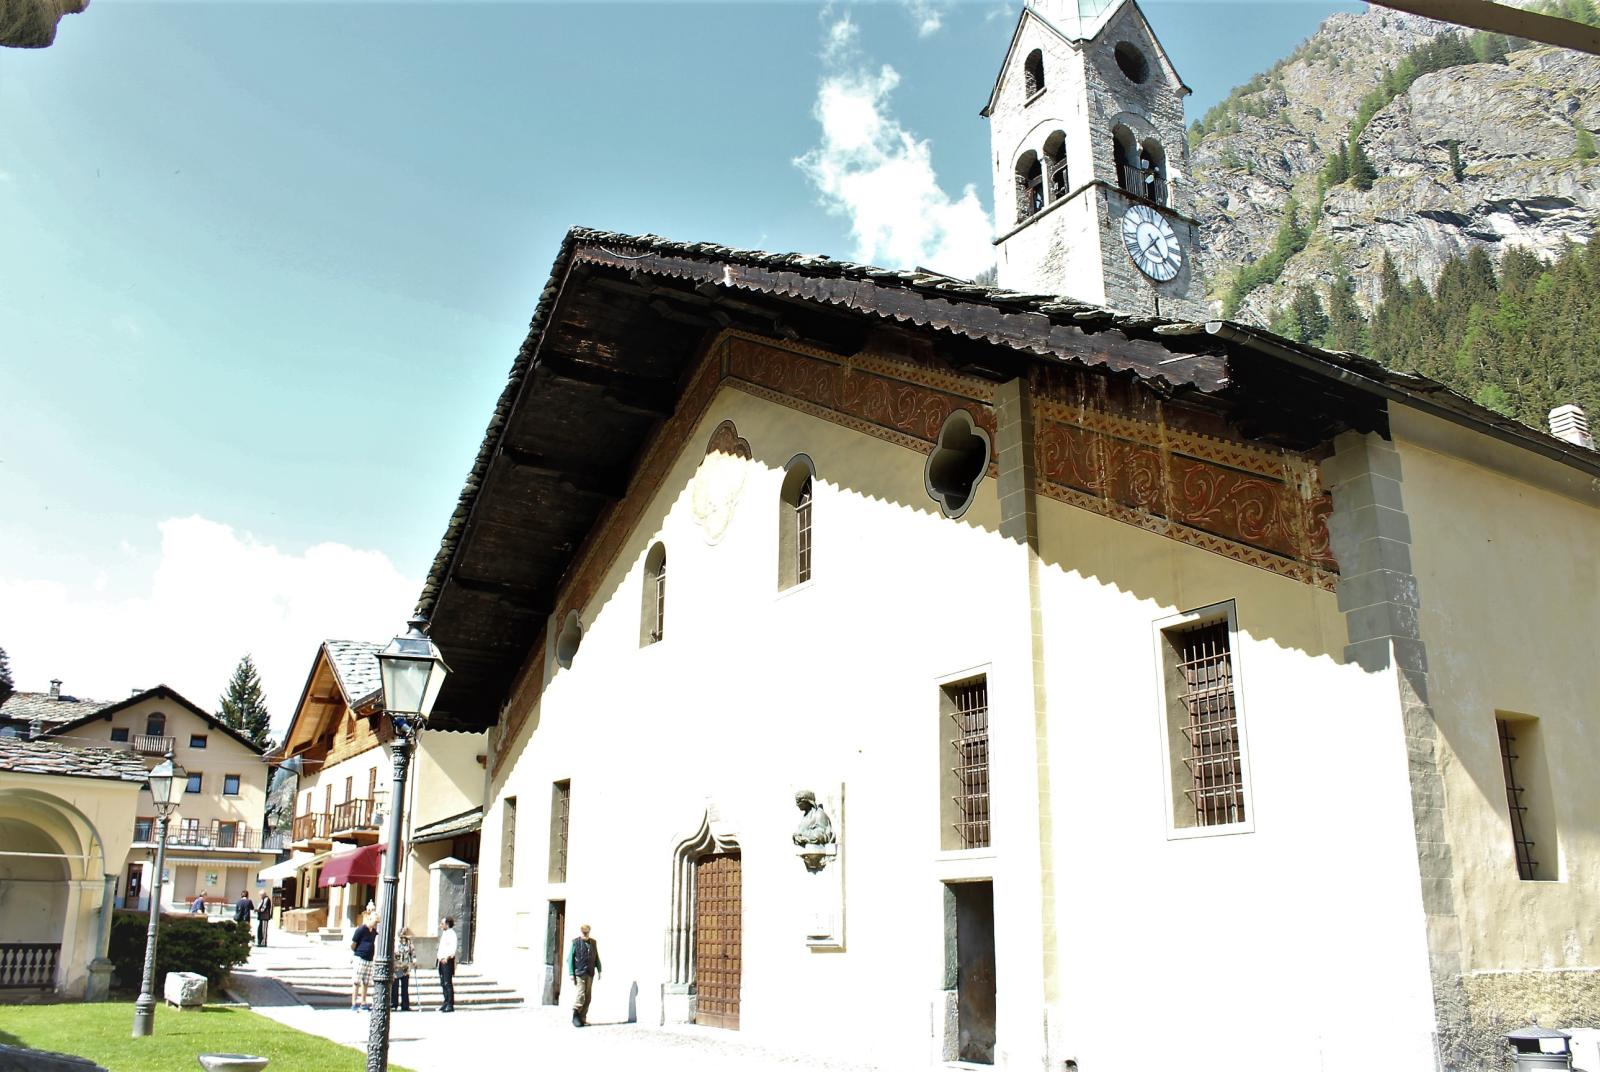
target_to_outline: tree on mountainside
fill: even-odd
[[[15,692],[14,682],[9,665],[9,659],[4,649],[0,647],[0,704],[4,704],[9,697]]]
[[[246,653],[237,665],[219,702],[220,710],[217,717],[227,726],[263,749],[270,747],[269,726],[270,718],[257,670],[250,655]]]

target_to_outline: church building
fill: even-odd
[[[477,961],[547,1005],[569,1000],[564,949],[587,923],[604,957],[590,1021],[698,1024],[785,1051],[913,1068],[959,1063],[1056,1072],[1178,1064],[1195,1069],[1500,1069],[1506,1028],[1600,1025],[1600,787],[1591,770],[1600,680],[1600,457],[1577,431],[1562,438],[1514,423],[1427,380],[1225,322],[1206,322],[1196,227],[1182,212],[1183,86],[1136,5],[1126,0],[1043,0],[1025,10],[987,109],[994,133],[1001,290],[926,273],[576,229],[563,242],[419,601],[452,673],[431,727],[486,732]]]

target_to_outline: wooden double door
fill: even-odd
[[[697,1001],[696,1024],[732,1029],[739,1029],[742,949],[742,892],[741,857],[736,854],[705,855],[695,862],[695,974]]]

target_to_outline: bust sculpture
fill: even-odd
[[[799,846],[834,844],[835,836],[831,821],[817,801],[814,793],[809,790],[801,790],[795,794],[795,804],[802,814],[802,818],[793,835],[793,842]]]

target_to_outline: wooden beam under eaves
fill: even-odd
[[[625,497],[627,489],[626,479],[594,471],[579,470],[525,449],[507,445],[500,448],[500,455],[523,472],[553,480],[563,489],[577,494],[616,501]]]
[[[1554,46],[1600,55],[1600,29],[1562,18],[1487,0],[1375,0],[1380,6],[1472,28],[1531,40]]]

